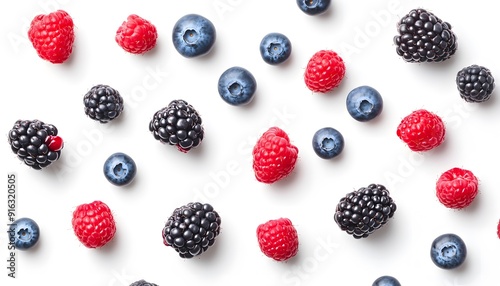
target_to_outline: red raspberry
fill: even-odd
[[[298,251],[298,235],[296,230],[291,221],[287,218],[281,218],[274,220],[270,220],[264,224],[260,224],[257,228],[257,236],[260,249],[265,255],[277,261],[284,261],[296,255]]]
[[[298,148],[290,143],[288,135],[281,129],[277,127],[272,127],[262,135],[256,144],[253,149],[253,167],[256,179],[260,182],[271,184],[289,175],[293,171],[298,155]]]
[[[436,194],[440,202],[446,207],[456,209],[461,209],[470,205],[478,193],[478,180],[471,171],[459,168],[452,168],[441,175],[437,181],[436,188]]]
[[[434,148],[440,145],[445,140],[445,127],[443,121],[438,115],[423,109],[420,109],[413,112],[404,118],[402,120],[397,128],[397,136],[406,143],[411,150],[416,151],[426,151]]]
[[[154,48],[156,44],[157,36],[157,32],[156,27],[146,20],[137,15],[133,14],[128,16],[126,22],[125,20],[118,29],[116,33],[115,39],[119,46],[123,48],[126,51],[133,54],[142,54]]]
[[[57,11],[44,15],[39,15],[35,16],[30,25],[28,32],[29,39],[40,57],[52,63],[63,63],[69,58],[72,52],[75,35],[74,34],[74,27],[73,20],[67,12],[62,10],[57,10]]]
[[[497,235],[500,239],[500,219],[497,226]]]
[[[305,85],[312,91],[325,93],[330,91],[334,88],[338,86],[344,77],[345,73],[345,65],[341,57],[336,52],[329,50],[320,50],[312,56],[307,65],[304,75]]]
[[[73,213],[72,224],[74,232],[77,237],[82,244],[89,248],[98,248],[103,246],[113,239],[116,231],[116,228],[114,219],[110,209],[106,204],[100,201],[96,201],[86,204],[82,204],[77,207]]]

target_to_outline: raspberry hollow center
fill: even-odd
[[[199,36],[198,32],[192,29],[189,29],[185,31],[183,38],[185,42],[189,44],[193,44],[197,42],[199,38]]]

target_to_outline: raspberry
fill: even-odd
[[[406,143],[411,150],[416,151],[428,151],[440,145],[445,140],[445,127],[443,121],[438,115],[423,109],[419,109],[414,111],[403,119],[397,127],[397,136]]]
[[[463,68],[457,73],[456,78],[456,82],[457,88],[462,99],[463,99],[467,102],[483,102],[488,101],[495,87],[494,78],[491,73],[489,69],[485,67],[477,65],[472,65]]]
[[[311,91],[325,93],[330,91],[339,85],[345,74],[345,65],[341,57],[336,52],[329,50],[320,50],[312,56],[307,65],[304,75],[305,84]]]
[[[288,135],[281,129],[277,127],[270,127],[260,138],[253,149],[253,167],[256,179],[260,182],[270,184],[282,179],[290,174],[294,169],[298,155],[298,148],[290,143]]]
[[[454,209],[461,209],[470,205],[478,193],[478,180],[471,171],[459,168],[452,168],[441,175],[438,179],[436,185],[436,194],[440,202],[446,207]]]
[[[500,219],[497,226],[497,235],[500,239]]]
[[[69,58],[72,52],[75,35],[74,34],[74,27],[73,20],[67,12],[62,10],[58,10],[43,16],[42,14],[35,16],[30,25],[28,32],[28,37],[39,56],[41,58],[55,64],[63,63]]]
[[[370,184],[369,186],[358,189],[345,195],[339,202],[336,207],[334,219],[340,229],[358,239],[367,237],[375,231],[387,223],[389,219],[393,217],[397,207],[385,186],[378,184]]]
[[[73,212],[72,224],[74,232],[80,242],[85,246],[89,248],[98,248],[103,246],[113,239],[116,229],[115,221],[110,209],[106,204],[101,201],[92,201],[94,202],[79,205]]]
[[[17,120],[12,128],[9,132],[8,141],[11,146],[12,152],[16,154],[18,158],[33,169],[40,170],[50,165],[59,159],[61,155],[61,151],[64,147],[64,143],[62,139],[58,134],[58,130],[54,125],[45,123],[37,119],[33,120]]]
[[[176,208],[168,219],[162,231],[162,235],[164,244],[175,249],[181,258],[191,258],[207,251],[209,247],[213,245],[220,232],[221,226],[221,218],[210,204],[203,204],[199,202],[193,202],[180,207]]]
[[[434,14],[423,9],[413,9],[400,19],[397,25],[398,34],[394,37],[393,41],[396,46],[396,51],[398,55],[402,57],[404,61],[413,63],[432,62],[441,62],[450,58],[456,51],[458,46],[457,42],[457,38],[453,32],[450,24],[440,19]]]
[[[274,220],[270,220],[263,224],[260,224],[257,228],[257,236],[260,249],[266,256],[278,261],[285,261],[295,256],[298,252],[299,245],[297,232],[290,219],[286,218],[281,218]]]
[[[115,39],[119,46],[123,48],[126,51],[133,54],[142,54],[154,48],[156,44],[157,38],[157,32],[156,27],[146,20],[137,15],[133,14],[128,16],[126,22],[125,20],[118,29],[116,33]]]

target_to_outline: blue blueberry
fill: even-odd
[[[241,67],[235,66],[228,69],[222,73],[218,81],[218,90],[219,94],[224,101],[229,104],[237,106],[240,105],[244,105],[248,103],[253,99],[257,86],[256,80],[255,79],[251,72]]]
[[[289,57],[291,53],[292,46],[290,40],[284,35],[280,33],[269,33],[263,38],[260,44],[260,52],[263,60],[267,63],[271,65],[277,65],[282,63],[286,61]]]
[[[175,23],[172,34],[172,38],[175,49],[184,57],[189,58],[200,56],[208,53],[212,48],[216,39],[216,30],[212,22],[203,16],[196,14],[189,14],[182,17]]]
[[[395,278],[394,277],[385,275],[378,278],[373,282],[372,286],[401,286],[400,282]]]
[[[431,258],[435,265],[441,268],[446,269],[451,269],[455,268],[459,266],[464,262],[466,258],[467,252],[466,246],[464,242],[458,235],[449,233],[438,236],[432,243],[430,254]]]
[[[321,14],[325,12],[326,12],[330,5],[331,0],[296,0],[297,4],[300,9],[301,10],[305,13],[312,16]]]
[[[8,235],[10,241],[14,240],[14,245],[16,249],[21,250],[27,250],[31,248],[36,245],[39,239],[40,234],[40,230],[38,225],[33,219],[24,217],[16,220],[9,226]]]
[[[349,113],[352,117],[358,121],[364,122],[369,121],[373,119],[379,115],[382,111],[383,107],[383,100],[379,92],[375,89],[369,86],[360,86],[350,91],[347,97],[346,102],[347,109]]]
[[[318,156],[324,159],[330,159],[335,157],[339,155],[343,151],[344,145],[344,139],[341,133],[337,130],[333,128],[329,127],[325,127],[320,129],[314,134],[312,142],[313,149]]]
[[[107,180],[114,185],[119,186],[123,186],[127,185],[132,182],[135,177],[137,169],[134,161],[131,157],[126,154],[119,152],[113,154],[105,161],[103,169],[104,174]]]

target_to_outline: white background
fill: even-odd
[[[499,265],[500,242],[495,233],[500,216],[497,167],[498,151],[499,94],[496,90],[489,101],[481,104],[464,103],[456,90],[455,75],[463,67],[473,64],[484,65],[500,77],[496,33],[498,29],[497,14],[490,1],[408,1],[396,0],[334,1],[325,15],[311,17],[300,11],[294,1],[194,0],[165,3],[161,1],[2,1],[1,49],[2,99],[1,128],[5,142],[1,150],[2,173],[15,172],[18,176],[17,217],[31,217],[40,225],[41,235],[38,245],[29,251],[17,252],[16,279],[7,279],[7,235],[1,232],[2,285],[127,285],[141,278],[157,284],[216,285],[235,283],[246,285],[318,285],[325,282],[332,285],[370,285],[380,275],[393,275],[404,285],[487,285],[487,281],[496,281]],[[408,64],[398,57],[393,44],[397,20],[413,8],[424,7],[450,23],[458,38],[458,50],[451,60],[438,64]],[[166,220],[175,208],[192,201],[210,202],[222,217],[222,230],[214,246],[201,256],[188,260],[181,259],[174,250],[163,245],[161,231]],[[340,230],[332,218],[338,200],[347,193],[371,183],[385,184],[399,208],[390,223],[366,239],[356,240]],[[7,133],[17,119],[38,119],[56,125],[65,142],[61,159],[50,168],[40,171],[30,169],[15,157],[7,143]],[[154,113],[174,99],[184,99],[193,105],[203,117],[206,137],[199,148],[185,155],[155,140],[148,130],[148,124]],[[286,179],[271,186],[255,181],[251,165],[251,149],[260,135],[271,126],[283,127],[300,152],[295,172]],[[73,54],[68,62],[57,65],[41,60],[27,40],[27,29],[33,16],[61,8],[73,16],[76,37]],[[118,229],[114,240],[101,249],[87,249],[76,239],[71,226],[71,216],[76,205],[102,199],[113,210]],[[447,128],[445,143],[436,149],[420,154],[411,152],[396,135],[396,126],[405,115],[421,107],[442,116]],[[206,57],[186,59],[176,52],[171,42],[171,31],[176,20],[188,13],[198,13],[210,19],[217,29],[217,39],[213,50]],[[258,224],[280,217],[289,217],[298,230],[300,243],[299,254],[287,262],[279,263],[264,256],[258,247],[255,231]],[[454,166],[472,170],[480,182],[480,192],[473,204],[463,211],[446,209],[435,197],[435,183],[440,174]],[[347,71],[341,86],[327,94],[313,94],[304,85],[303,72],[309,58],[319,49],[334,49],[345,59]],[[115,32],[128,15],[134,13],[149,20],[158,28],[158,46],[146,55],[139,56],[126,53],[114,41]],[[95,84],[108,84],[120,91],[127,105],[121,118],[105,126],[91,120],[84,115],[82,97]],[[244,108],[227,105],[217,94],[217,79],[226,68],[239,65],[252,72],[258,84],[254,101]],[[468,246],[466,263],[456,270],[441,270],[432,263],[429,253],[432,239],[446,232],[458,233]],[[351,118],[344,105],[348,91],[360,85],[372,85],[384,98],[384,111],[375,121],[362,123]],[[136,181],[127,187],[116,187],[107,182],[102,173],[102,165],[109,155],[118,151],[128,153],[138,165]],[[260,58],[259,42],[268,32],[281,32],[292,41],[292,55],[288,62],[280,66],[269,66]],[[332,160],[323,160],[316,156],[311,146],[312,137],[317,129],[328,126],[336,128],[344,135],[346,145],[342,155]],[[0,210],[0,221],[7,224],[6,195],[4,190]]]

